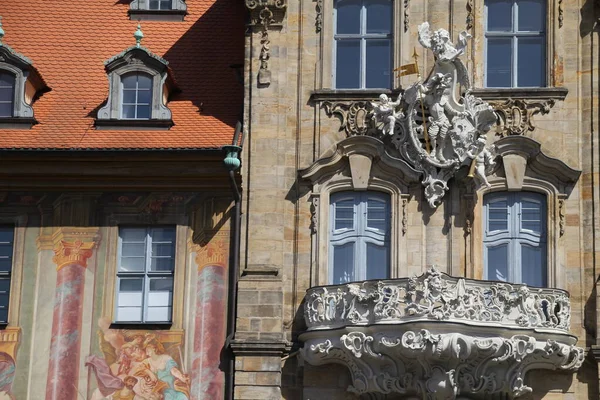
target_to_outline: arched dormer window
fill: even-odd
[[[155,54],[140,44],[143,34],[139,26],[134,36],[138,44],[129,48],[105,62],[105,68],[108,75],[109,87],[109,94],[106,104],[99,109],[95,126],[99,129],[113,129],[121,127],[136,128],[169,129],[172,125],[171,112],[166,105],[169,94],[176,89],[173,79],[169,76],[168,62]]]
[[[33,66],[31,60],[15,51],[5,43],[1,42],[4,36],[4,31],[0,22],[0,128],[23,128],[27,129],[36,123],[32,106],[33,101],[44,92],[49,90],[38,72]]]

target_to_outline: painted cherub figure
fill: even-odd
[[[400,104],[402,99],[400,94],[396,101],[391,101],[386,94],[380,94],[378,102],[371,102],[373,109],[373,113],[376,123],[382,123],[383,125],[382,131],[384,135],[393,135],[394,131],[394,127],[397,119],[402,117],[403,115],[402,111],[397,111],[397,108]]]
[[[495,163],[493,154],[486,147],[487,140],[485,135],[480,135],[477,139],[472,149],[467,151],[467,155],[473,159],[474,166],[473,177],[478,185],[484,185],[490,189],[491,186],[486,177],[486,171],[494,167]]]
[[[452,84],[452,76],[449,74],[436,73],[425,85],[419,85],[419,92],[424,96],[423,101],[428,107],[430,115],[428,119],[429,123],[428,132],[429,138],[431,145],[431,151],[430,155],[442,163],[446,161],[443,155],[444,145],[448,131],[451,126],[451,120],[447,117],[466,116],[465,112],[458,111],[451,107],[448,100],[450,94],[448,90]]]
[[[444,61],[452,61],[463,54],[467,45],[467,40],[472,36],[465,31],[460,32],[456,47],[451,41],[450,36],[448,31],[444,29],[439,29],[431,33],[428,21],[418,25],[419,41],[423,47],[431,49],[437,60]]]

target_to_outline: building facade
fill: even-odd
[[[251,18],[246,35],[243,174],[244,192],[236,329],[232,347],[235,357],[235,399],[513,399],[598,399],[597,251],[598,245],[598,21],[600,5],[591,0],[314,0],[245,0]]]
[[[226,0],[155,0],[73,2],[32,0],[25,2],[2,2],[0,38],[0,187],[0,230],[2,234],[2,285],[0,345],[0,399],[65,400],[90,399],[223,399],[231,386],[232,357],[222,351],[232,324],[228,321],[230,280],[239,200],[239,131],[235,129],[243,104],[243,90],[235,66],[243,63],[243,29],[246,12],[242,3]]]

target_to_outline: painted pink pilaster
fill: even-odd
[[[77,240],[73,242],[59,241],[54,249],[55,255],[53,259],[57,266],[57,275],[53,315],[52,333],[45,400],[79,400],[79,395],[77,389],[79,373],[81,334],[85,272],[87,265],[87,260],[92,254],[92,249],[95,243]]]
[[[227,254],[224,241],[220,241],[216,245],[212,243],[198,253],[196,259],[198,266],[196,289],[196,302],[195,331],[193,345],[191,379],[191,396],[193,400],[203,400],[222,399],[224,388],[224,372],[219,369],[221,354],[225,342],[226,324],[227,285],[226,281],[227,271],[224,260]]]

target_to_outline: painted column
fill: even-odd
[[[52,260],[56,264],[57,274],[53,315],[52,334],[46,391],[46,400],[78,400],[79,396],[77,389],[79,374],[81,334],[85,273],[87,261],[92,255],[96,242],[97,229],[80,228],[82,231],[70,232],[66,236],[63,231],[57,231],[53,237],[55,255]]]
[[[221,354],[225,341],[226,332],[227,286],[227,259],[229,254],[227,237],[215,236],[212,241],[204,246],[196,246],[197,281],[196,286],[196,310],[192,360],[191,383],[191,395],[193,400],[206,400],[223,398],[224,374],[219,368]]]

